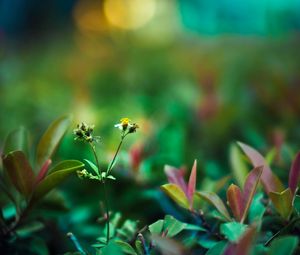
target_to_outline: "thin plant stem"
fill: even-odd
[[[295,223],[300,220],[300,216],[299,218],[296,218],[291,221],[284,227],[277,232],[270,238],[265,242],[264,246],[268,246],[275,238],[286,231],[289,227]]]
[[[102,175],[100,173],[100,166],[99,162],[95,148],[95,145],[93,143],[89,143],[90,145],[95,159],[99,174],[98,172],[98,175],[102,181]]]
[[[108,197],[107,193],[106,186],[105,178],[102,177],[102,174],[99,174],[100,179],[103,185],[104,193],[104,201],[106,213],[106,223],[107,227],[106,240],[107,245],[109,243],[110,235],[110,219],[109,210]],[[124,138],[129,134],[127,133],[123,133],[121,137],[121,140],[119,144],[112,160],[108,167],[106,173],[106,175],[107,177],[110,172],[115,162],[118,154],[123,143]],[[99,171],[100,173],[100,166],[95,147],[93,143],[90,143],[91,148],[97,165]]]
[[[121,140],[118,146],[115,154],[106,172],[106,174],[107,176],[110,172],[115,162],[117,156],[122,145],[124,139],[126,135],[123,135],[121,138]]]
[[[107,194],[106,187],[105,179],[103,177],[102,179],[102,174],[100,174],[100,166],[99,162],[95,148],[94,144],[90,143],[93,153],[98,169],[99,173],[98,175],[100,178],[101,183],[102,181],[104,192],[104,202],[106,213],[106,222],[107,228],[106,241],[107,245],[109,243],[110,235],[110,218],[109,211],[108,198]]]
[[[106,184],[104,180],[103,182],[104,196],[106,212],[106,218],[107,226],[106,241],[107,245],[109,243],[110,235],[110,216],[109,212],[108,197],[107,195]]]
[[[76,237],[73,233],[69,232],[68,234],[67,232],[67,236],[73,243],[78,252],[82,254],[87,254],[83,249],[81,245]]]

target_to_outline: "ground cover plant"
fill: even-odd
[[[148,224],[141,224],[138,219],[128,219],[122,215],[122,208],[118,211],[113,211],[109,206],[111,202],[107,186],[113,185],[117,188],[119,176],[115,176],[113,169],[118,167],[123,143],[128,136],[139,131],[139,125],[124,117],[114,126],[120,131],[120,141],[109,163],[100,159],[99,155],[106,155],[103,151],[99,154],[97,148],[103,138],[94,134],[95,127],[82,122],[73,130],[76,144],[83,142],[82,147],[88,146],[94,159],[64,160],[51,167],[53,155],[63,136],[67,131],[71,123],[70,117],[64,115],[51,124],[38,143],[35,157],[30,157],[25,129],[21,128],[10,133],[6,139],[2,155],[1,186],[1,250],[6,254],[17,254],[25,251],[29,254],[49,254],[49,233],[49,222],[59,222],[58,216],[66,212],[61,211],[55,216],[41,213],[41,207],[51,212],[51,208],[59,208],[64,199],[58,191],[50,192],[72,174],[77,174],[79,185],[86,179],[99,187],[102,195],[99,199],[103,209],[99,211],[96,224],[97,236],[94,240],[82,241],[78,229],[73,232],[65,230],[65,242],[70,242],[65,247],[64,253],[71,254],[135,254],[142,255],[155,254],[299,254],[300,214],[300,197],[297,193],[300,179],[300,153],[294,154],[290,168],[283,179],[288,179],[286,188],[283,182],[269,166],[275,159],[275,152],[271,150],[266,159],[256,150],[250,146],[240,142],[231,146],[232,173],[207,185],[199,180],[198,161],[194,161],[187,183],[185,177],[188,173],[187,169],[165,165],[164,170],[168,183],[160,186],[160,192],[156,187],[148,188],[148,193],[154,194],[165,200],[168,210]],[[89,203],[85,205],[89,211]],[[250,165],[253,169],[248,171]]]

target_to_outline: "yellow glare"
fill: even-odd
[[[111,24],[119,28],[126,29],[136,29],[141,27],[150,21],[153,17],[155,13],[156,7],[156,0],[105,0],[104,5],[104,12],[107,19]]]

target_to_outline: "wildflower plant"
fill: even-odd
[[[106,170],[100,168],[99,159],[96,150],[96,145],[101,141],[99,136],[94,136],[94,125],[89,125],[83,122],[77,125],[77,128],[73,130],[75,136],[75,140],[81,141],[87,143],[90,147],[92,151],[94,157],[95,163],[89,160],[85,159],[85,161],[90,167],[94,171],[91,173],[85,169],[77,171],[78,178],[84,179],[85,178],[99,181],[103,187],[104,198],[104,202],[106,213],[105,217],[106,221],[106,238],[105,243],[108,244],[111,236],[110,229],[110,215],[109,208],[107,191],[106,186],[106,181],[109,179],[114,180],[116,179],[111,173],[124,140],[127,135],[137,132],[136,131],[139,126],[135,123],[131,123],[131,120],[128,118],[121,118],[120,123],[113,125],[121,131],[121,135],[119,144],[110,163],[109,162],[108,166]]]

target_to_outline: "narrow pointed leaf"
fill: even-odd
[[[187,194],[187,185],[184,179],[184,169],[178,169],[172,166],[166,165],[165,164],[164,171],[167,176],[169,183],[172,183],[177,185],[182,189],[185,194]]]
[[[4,156],[3,160],[3,164],[8,176],[9,176],[10,180],[14,185],[17,190],[26,197],[28,198],[30,195],[34,186],[35,178],[33,171],[25,155],[22,151],[13,151]]]
[[[292,192],[290,188],[287,188],[287,189],[281,192],[270,192],[269,195],[270,199],[271,199],[274,206],[277,211],[284,219],[288,219],[292,211],[293,207],[293,196]]]
[[[36,187],[33,193],[31,200],[31,204],[35,203],[63,181],[72,173],[78,170],[80,170],[84,168],[84,164],[82,162],[75,160],[65,160],[67,161],[63,161],[57,165],[52,169],[50,171],[49,175],[44,178]]]
[[[297,188],[300,178],[300,152],[298,152],[292,164],[289,175],[289,187],[294,195]]]
[[[195,194],[202,198],[214,206],[229,222],[230,220],[230,216],[223,202],[217,194],[213,192],[199,191],[198,190]]]
[[[240,187],[243,187],[245,181],[248,173],[247,167],[242,157],[243,156],[242,153],[236,145],[237,144],[232,144],[230,147],[230,161],[232,172],[234,177],[237,181]]]
[[[242,222],[246,219],[247,215],[249,209],[255,193],[257,189],[263,170],[263,167],[256,167],[249,173],[246,179],[243,192],[243,198],[245,207],[244,208],[243,215],[241,220]]]
[[[98,168],[94,163],[87,159],[84,159],[84,162],[85,160],[88,164],[96,174],[97,176],[101,176],[100,175]]]
[[[71,122],[71,120],[69,116],[62,116],[53,122],[46,131],[40,140],[38,145],[37,148],[37,152],[36,159],[37,167],[39,168],[44,164],[47,159],[51,158],[57,147],[63,136],[67,130]]]
[[[239,187],[233,184],[231,184],[228,189],[227,192],[227,200],[231,209],[232,212],[236,220],[239,221],[242,219],[243,209],[244,211],[244,205],[243,200],[242,193]]]
[[[196,186],[197,169],[197,161],[195,160],[193,165],[189,180],[188,185],[187,196],[190,202],[190,206],[192,209],[193,205],[193,197],[195,192]]]
[[[161,188],[170,198],[174,200],[177,204],[186,209],[189,209],[189,201],[185,194],[179,186],[175,184],[164,184],[166,185],[162,185]]]
[[[270,168],[267,164],[263,156],[257,151],[251,147],[243,143],[239,142],[238,143],[238,144],[250,160],[252,163],[254,167],[256,167],[263,166],[264,168],[261,178],[264,187],[267,193],[271,192],[272,191],[279,192],[284,190],[284,186],[277,176],[273,174]]]
[[[23,127],[21,127],[17,129],[8,134],[8,135],[6,138],[4,143],[3,154],[4,155],[8,154],[9,152],[16,151],[23,151],[26,155],[28,152],[28,135],[27,130]]]

